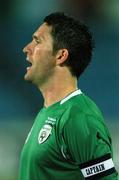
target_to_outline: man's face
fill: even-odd
[[[27,58],[27,60],[31,63],[31,67],[27,67],[27,71],[24,77],[25,79],[26,80],[31,82],[37,85],[38,86],[42,85],[45,82],[51,77],[54,71],[56,64],[56,60],[54,55],[53,54],[53,40],[51,34],[51,27],[44,23],[38,29],[33,35],[33,39],[23,50],[25,54],[26,52]]]

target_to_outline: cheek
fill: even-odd
[[[36,56],[36,55],[40,55],[40,51],[41,51],[39,47],[37,45],[34,49],[33,55]]]
[[[54,62],[52,54],[52,50],[50,48],[50,50],[46,48],[44,48],[40,46],[41,47],[35,47],[34,51],[33,56],[34,65],[37,66],[37,65],[41,67],[38,68],[43,67],[41,68],[46,68],[50,67],[54,65]]]
[[[42,58],[43,60],[46,55],[45,50],[44,52],[43,48],[35,47],[33,55],[33,58],[34,62],[40,60],[38,61],[42,61]]]

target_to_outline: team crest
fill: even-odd
[[[46,141],[49,136],[50,136],[52,128],[52,126],[48,124],[45,124],[41,130],[40,131],[38,136],[38,140],[39,144],[40,144]]]

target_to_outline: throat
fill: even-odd
[[[44,99],[44,103],[45,107],[51,106],[53,104],[61,100],[67,96],[71,93],[75,91],[76,91],[77,87],[77,78],[72,76],[69,71],[69,70],[66,69],[65,71],[61,70],[64,72],[59,72],[59,75],[58,73],[54,74],[54,76],[50,79],[48,83],[41,87],[41,85],[39,88],[42,94]]]

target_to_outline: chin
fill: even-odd
[[[27,81],[32,82],[31,78],[26,74],[25,73],[24,80]]]

